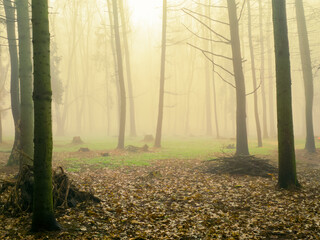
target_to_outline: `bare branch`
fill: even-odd
[[[255,89],[251,92],[246,94],[246,96],[250,95],[256,92],[261,86],[261,80],[257,88]]]
[[[197,15],[203,17],[212,21],[215,22],[225,25],[229,26],[229,23],[224,22],[217,20],[213,19],[210,17],[200,13],[198,13],[189,9],[185,8],[182,9],[184,12],[185,10]]]
[[[221,80],[234,88],[236,88],[236,86],[224,79],[220,74],[220,73],[214,70],[212,71],[217,74],[220,78]]]
[[[201,52],[209,54],[214,56],[223,58],[228,60],[233,61],[233,58],[232,58],[225,56],[217,54],[211,52],[200,48],[192,44],[188,43],[187,43],[188,45],[196,49],[201,51]]]
[[[197,37],[201,39],[217,43],[222,43],[230,45],[230,42],[223,41],[211,39],[212,38],[207,38],[203,37],[198,34],[194,32],[186,26],[183,24],[188,31]]]
[[[192,14],[188,12],[183,9],[182,10],[182,11],[193,18],[204,26],[213,33],[217,36],[228,42],[230,42],[230,40],[220,34],[215,31],[205,23],[196,17],[192,15]]]
[[[242,15],[244,8],[246,0],[244,0],[243,3],[240,13],[238,20],[238,22],[239,22],[242,16]]]
[[[220,8],[227,9],[227,7],[225,6],[218,6],[205,4],[194,1],[192,1],[196,4],[202,6],[214,8]]]

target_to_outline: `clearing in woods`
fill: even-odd
[[[256,148],[254,141],[251,145],[251,152],[255,157],[232,159],[232,140],[213,140],[208,138],[178,139],[166,139],[161,150],[145,147],[146,143],[140,140],[130,140],[125,151],[114,150],[115,140],[95,141],[84,139],[82,144],[75,144],[63,139],[55,142],[54,169],[61,166],[68,174],[69,178],[79,189],[92,193],[102,201],[100,203],[82,202],[71,208],[58,207],[56,211],[57,219],[63,227],[62,232],[32,234],[28,232],[31,222],[31,214],[27,212],[13,215],[6,212],[0,213],[0,239],[156,239],[213,239],[217,238],[234,239],[306,239],[319,239],[320,227],[320,171],[319,166],[320,153],[309,154],[302,150],[303,141],[297,143],[297,166],[299,180],[303,188],[296,191],[276,190],[276,142],[270,140],[266,142],[264,148]],[[4,166],[10,152],[10,144],[3,143],[1,147],[0,160],[0,181],[12,180],[18,168]],[[1,193],[1,208],[8,197],[8,189]]]

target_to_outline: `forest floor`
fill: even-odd
[[[298,168],[298,178],[302,186],[301,190],[289,191],[276,189],[277,178],[276,174],[269,174],[269,178],[243,175],[220,174],[209,171],[212,163],[201,158],[187,158],[153,159],[147,164],[119,164],[127,158],[139,158],[139,153],[133,153],[114,151],[108,151],[110,160],[102,162],[100,158],[104,151],[95,150],[88,152],[68,152],[60,151],[54,153],[54,168],[61,166],[68,169],[70,178],[80,189],[92,192],[103,201],[99,203],[80,203],[75,208],[61,209],[56,209],[56,218],[63,228],[61,232],[50,232],[33,234],[29,232],[31,224],[31,214],[23,213],[19,217],[15,217],[0,213],[0,239],[320,239],[320,151],[314,154],[309,154],[302,150],[297,150]],[[0,152],[0,179],[8,179],[13,177],[17,169],[4,166],[10,153]],[[264,157],[271,158],[271,163],[275,165],[276,152],[272,151],[272,154]],[[150,149],[150,156],[157,150]],[[221,152],[212,155],[221,155]],[[83,160],[84,164],[78,164]],[[71,161],[75,164],[73,168]]]

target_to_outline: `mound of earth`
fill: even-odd
[[[271,164],[270,165],[270,160],[256,157],[252,155],[247,156],[240,156],[224,157],[220,157],[216,159],[213,159],[205,163],[206,167],[206,172],[217,174],[243,175],[256,176],[268,178],[271,178],[273,174],[277,173],[277,168]]]

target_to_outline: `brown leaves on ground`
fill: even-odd
[[[31,220],[30,215],[25,215],[20,218],[9,218],[0,214],[0,239],[117,239],[320,239],[320,171],[307,169],[299,173],[299,178],[303,187],[300,191],[292,192],[275,189],[276,180],[250,176],[235,176],[214,174],[203,171],[204,162],[195,160],[162,160],[148,167],[126,167],[115,169],[103,169],[78,173],[70,173],[70,177],[85,190],[91,190],[103,201],[98,204],[80,204],[75,208],[57,211],[57,219],[64,228],[63,232],[53,233],[40,233],[33,235],[27,232],[30,228]]]

